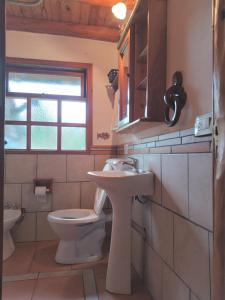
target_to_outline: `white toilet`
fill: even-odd
[[[106,217],[102,210],[107,196],[104,190],[97,188],[96,190],[94,208],[92,209],[68,209],[55,211],[48,214],[48,220],[52,228],[60,239],[60,241],[55,258],[56,262],[64,264],[69,264],[94,261],[99,260],[102,256],[102,245],[106,234],[105,231],[105,227]],[[122,168],[122,164],[119,164],[125,160],[117,159],[108,159],[103,170],[110,170]]]
[[[21,210],[17,209],[4,209],[4,215],[3,222],[4,220],[3,241],[3,260],[5,260],[9,258],[13,253],[15,249],[15,247],[10,231],[13,227],[18,219],[20,218],[21,214]]]

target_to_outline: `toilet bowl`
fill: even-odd
[[[47,218],[51,227],[60,240],[55,258],[56,262],[64,264],[69,264],[95,261],[101,259],[102,255],[102,247],[106,234],[105,229],[106,217],[103,212],[103,208],[107,195],[104,190],[97,188],[95,194],[94,209],[68,209],[55,211],[49,213]],[[125,160],[117,159],[111,159],[106,161],[106,164],[102,170],[110,170],[124,168],[120,163]],[[107,220],[110,219],[107,215]]]
[[[3,233],[3,260],[5,260],[9,258],[13,253],[15,249],[15,247],[10,231],[13,227],[18,219],[20,218],[21,214],[21,210],[15,209],[4,209],[4,217],[3,222],[4,220]]]
[[[53,230],[58,236],[60,240],[55,258],[56,262],[63,264],[69,264],[94,261],[102,258],[102,246],[105,236],[105,215],[103,214],[97,215],[94,210],[90,209],[67,209],[65,210],[60,210],[53,212],[49,213],[48,220]]]

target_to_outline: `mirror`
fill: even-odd
[[[119,92],[120,90],[119,99],[119,126],[121,126],[127,123],[129,123],[130,117],[130,48],[129,37],[130,37],[129,33],[128,33],[123,42],[119,50]]]

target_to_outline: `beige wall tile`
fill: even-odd
[[[93,171],[94,169],[94,156],[92,155],[68,155],[67,158],[67,181],[73,182],[74,181],[89,181],[89,180],[86,174],[89,171]]]
[[[132,204],[132,220],[136,223],[141,227],[144,227],[144,217],[145,205],[141,203],[136,200],[134,200]]]
[[[190,219],[199,224],[211,230],[213,229],[213,203],[212,199],[213,189],[213,172],[212,153],[204,154],[193,154],[189,155],[189,213]]]
[[[176,273],[182,278],[196,295],[201,299],[210,300],[210,289],[209,266],[209,247],[208,232],[205,230],[175,215],[174,220],[174,264]]]
[[[4,204],[8,204],[12,205],[15,204],[19,209],[21,206],[21,184],[5,184],[4,187]]]
[[[155,177],[154,176],[155,184],[155,189],[154,194],[152,198],[152,200],[157,201],[155,202],[161,203],[161,155],[159,154],[146,154],[148,155],[144,155],[144,164],[143,169],[146,171],[151,171],[154,173]]]
[[[31,155],[19,154],[17,155],[10,154],[6,155],[6,176],[5,174],[6,179],[6,183],[26,183],[33,182],[33,179],[37,178],[36,177],[36,162],[37,158],[36,155]]]
[[[132,264],[140,277],[143,278],[144,256],[144,241],[142,236],[134,229],[132,229]]]
[[[95,155],[94,158],[94,169],[97,170],[102,170],[105,164],[107,159],[108,159],[112,157],[109,155]]]
[[[213,299],[212,290],[213,292],[213,234],[211,233],[209,233],[209,242],[210,258],[210,278],[211,294],[211,299]]]
[[[163,271],[163,300],[189,300],[189,296],[190,292],[188,288],[180,278],[170,269],[164,264]]]
[[[181,154],[175,154],[173,155],[162,155],[162,200],[163,204],[168,208],[173,210],[182,215],[188,216],[188,162],[187,155]]]
[[[95,183],[91,182],[81,182],[81,208],[87,208],[92,209],[94,208],[94,204],[95,198],[96,187]]]
[[[200,300],[200,298],[199,298],[191,292],[191,300]]]
[[[66,209],[76,208],[80,208],[80,183],[54,183],[53,186],[53,210]]]
[[[40,154],[42,155],[38,155],[38,159],[37,176],[39,178],[51,178],[56,182],[65,182],[66,180],[66,155],[46,155]]]
[[[153,251],[151,247],[146,245],[146,250],[145,271],[145,284],[147,288],[150,292],[154,300],[162,300],[162,288],[163,262],[159,256]]]
[[[54,240],[58,239],[58,238],[51,228],[49,223],[47,219],[48,213],[49,212],[38,212],[37,215],[37,241],[48,240]]]
[[[156,252],[158,252],[161,257],[171,266],[173,266],[173,216],[170,212],[163,208],[159,206],[152,203],[152,245]]]
[[[52,194],[47,194],[46,197],[46,201],[44,200],[37,199],[34,194],[34,185],[32,184],[22,184],[22,207],[24,207],[25,208],[27,212],[46,211],[50,211],[52,207]]]
[[[152,203],[150,201],[145,204],[144,217],[144,225],[146,232],[147,238],[147,242],[148,240],[151,244],[152,236],[152,228],[151,221],[152,215],[151,217],[152,211],[151,212],[152,208]]]
[[[25,213],[25,215],[23,221],[14,227],[13,231],[13,235],[14,237],[17,242],[34,241],[36,240],[36,214],[34,213]]]

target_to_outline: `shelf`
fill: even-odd
[[[141,131],[150,128],[158,126],[162,124],[161,122],[154,122],[149,118],[140,118],[117,129],[116,130],[117,133],[125,134],[126,133],[135,133],[139,131]]]
[[[147,63],[147,45],[140,53],[137,60],[139,63]]]
[[[147,86],[147,76],[139,82],[136,88],[139,90],[146,90]]]

